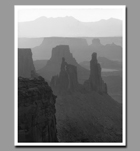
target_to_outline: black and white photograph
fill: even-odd
[[[75,146],[126,146],[126,75],[126,50],[126,5],[15,5],[14,9],[15,13],[14,20],[14,36],[15,48],[14,55],[15,81],[14,90],[15,94],[14,107],[14,145],[17,146]]]

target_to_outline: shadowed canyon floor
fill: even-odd
[[[81,93],[74,93],[73,95],[59,96],[56,100],[56,115],[57,123],[58,137],[59,141],[64,142],[121,142],[122,140],[122,120],[121,122],[122,115],[121,104],[115,102],[112,98],[107,95],[102,96],[95,92],[87,94],[86,95]]]

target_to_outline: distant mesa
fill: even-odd
[[[70,54],[70,50],[68,45],[59,45],[55,47],[52,50],[52,55],[50,59],[49,61],[48,59],[46,66],[39,70],[37,72],[46,79],[49,80],[51,80],[52,76],[58,75],[59,74],[62,60],[63,56],[64,57],[66,62],[69,64],[73,65],[77,67],[78,79],[79,82],[82,83],[83,83],[85,78],[88,78],[89,74],[89,71],[86,69],[80,66],[76,61],[72,54],[71,52]]]
[[[84,50],[85,51],[88,47],[88,45],[86,39],[82,38],[78,38],[72,37],[74,38],[68,37],[45,37],[41,44],[39,46],[35,47],[32,49],[33,55],[33,59],[36,60],[43,60],[47,59],[47,60],[51,58],[52,53],[52,49],[59,45],[69,45],[70,52],[71,52],[78,62],[80,58],[78,56],[77,52],[80,51]],[[26,43],[24,42],[25,40],[23,39],[23,43]],[[20,41],[22,41],[21,39]]]
[[[101,45],[100,40],[101,39],[95,38],[92,40],[92,46],[93,44],[96,48],[97,47]]]
[[[108,44],[104,45],[101,44],[99,39],[94,39],[93,38],[92,43],[89,47],[90,47],[90,51],[93,52],[93,51],[98,53],[99,58],[100,57],[104,57],[111,60],[117,61],[121,61],[122,59],[122,47],[113,43],[112,44]]]
[[[44,38],[44,39],[40,45],[32,49],[33,55],[33,60],[49,60],[51,57],[52,53],[52,49],[59,45],[69,45],[69,48],[71,53],[78,63],[85,61],[90,61],[91,55],[93,52],[97,52],[99,57],[106,57],[107,59],[121,61],[122,59],[122,47],[118,45],[114,44],[106,44],[104,45],[100,42],[103,41],[98,38],[91,38],[92,40],[92,42],[89,46],[85,38],[74,38],[66,37],[68,38],[60,37],[47,37],[49,38]],[[110,41],[109,38],[106,38],[105,41]],[[24,39],[23,41],[25,41]]]

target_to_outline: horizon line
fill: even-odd
[[[53,19],[64,18],[72,18],[82,23],[94,23],[102,21],[107,21],[113,19],[121,21],[124,21],[122,19],[114,18],[116,17],[111,17],[107,19],[102,19],[95,21],[82,21],[78,19],[73,16],[67,16],[61,17],[63,16],[57,17],[49,17],[45,16],[41,16],[37,18],[32,20],[26,21],[18,21],[18,23],[25,23],[35,21],[41,18],[49,19]]]

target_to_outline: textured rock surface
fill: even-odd
[[[84,87],[89,91],[95,91],[101,93],[107,93],[107,86],[102,79],[101,74],[101,69],[100,65],[97,60],[97,53],[93,53],[92,56],[92,58],[90,62],[90,75],[88,80],[86,82],[85,80]]]
[[[20,77],[18,79],[18,141],[21,142],[57,142],[57,133],[56,124],[55,111],[56,113],[55,106],[56,97],[53,93],[47,82],[41,77],[29,79]]]
[[[86,69],[82,67],[76,62],[75,57],[74,59],[71,52],[70,54],[70,50],[68,45],[59,45],[52,49],[52,56],[51,58],[47,63],[45,67],[37,71],[37,72],[47,80],[51,80],[52,76],[58,75],[59,74],[62,60],[63,56],[64,57],[67,63],[73,65],[77,67],[78,79],[78,80],[81,84],[86,79],[88,79],[89,73],[90,72]]]
[[[18,51],[18,76],[24,77],[26,78],[30,78],[31,76],[31,72],[34,72],[35,74],[35,69],[33,64],[32,55],[31,49],[25,48],[19,48]]]

